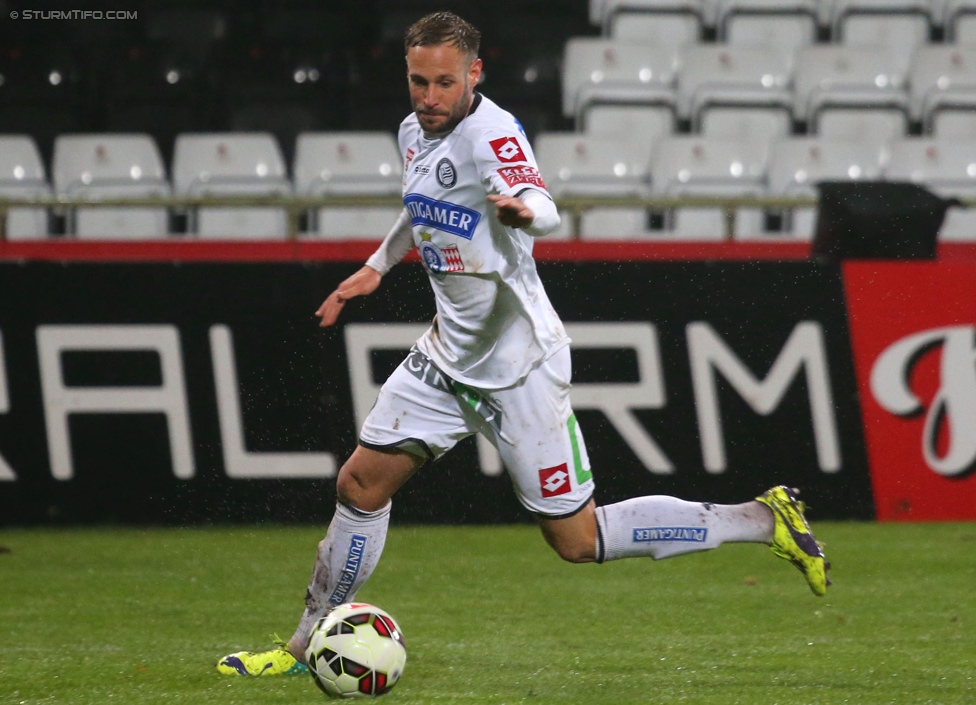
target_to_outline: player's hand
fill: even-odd
[[[334,324],[346,302],[353,297],[371,294],[378,288],[382,277],[380,273],[368,266],[364,266],[354,274],[342,282],[337,288],[323,303],[315,313],[320,319],[319,327],[327,327]]]
[[[489,194],[486,198],[496,206],[496,216],[500,223],[506,226],[516,228],[524,228],[531,225],[535,217],[534,212],[520,199],[516,197],[497,194]]]

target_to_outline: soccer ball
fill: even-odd
[[[373,605],[364,603],[341,604],[315,624],[305,653],[309,670],[317,686],[328,695],[334,697],[369,697],[386,693],[397,683],[404,670],[406,658],[403,635],[395,620],[385,611]]]

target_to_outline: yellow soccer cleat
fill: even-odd
[[[231,654],[220,659],[216,665],[218,672],[224,675],[239,676],[254,676],[295,675],[307,673],[307,666],[299,661],[286,649],[286,643],[274,636],[276,648],[261,652],[252,652],[244,651]]]
[[[774,554],[789,561],[803,573],[813,593],[818,596],[824,596],[831,582],[826,574],[830,564],[826,561],[821,547],[813,535],[803,513],[805,508],[804,504],[796,499],[800,491],[782,486],[772,488],[755,499],[771,509],[775,520],[773,540],[771,549]]]

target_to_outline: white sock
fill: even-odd
[[[601,562],[636,556],[648,556],[659,559],[696,551],[713,549],[725,542],[750,542],[771,543],[774,523],[771,511],[756,501],[733,505],[724,505],[690,502],[667,496],[644,496],[597,508],[596,513],[598,527],[597,560]]]
[[[319,544],[311,579],[305,598],[306,608],[298,626],[289,643],[289,648],[293,655],[304,662],[304,651],[315,622],[340,604],[351,601],[378,564],[386,539],[392,503],[374,512],[364,512],[337,502],[337,507],[325,537]]]

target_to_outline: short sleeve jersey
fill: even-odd
[[[452,132],[432,139],[426,137],[414,113],[404,120],[399,131],[399,146],[404,159],[403,200],[411,219],[413,237],[435,294],[437,319],[417,344],[420,350],[456,381],[481,389],[501,389],[517,385],[529,372],[570,341],[542,286],[532,254],[533,238],[521,230],[504,226],[496,218],[494,205],[487,200],[487,194],[517,195],[530,188],[549,195],[539,172],[530,145],[517,119],[481,94],[476,94],[471,110]]]

